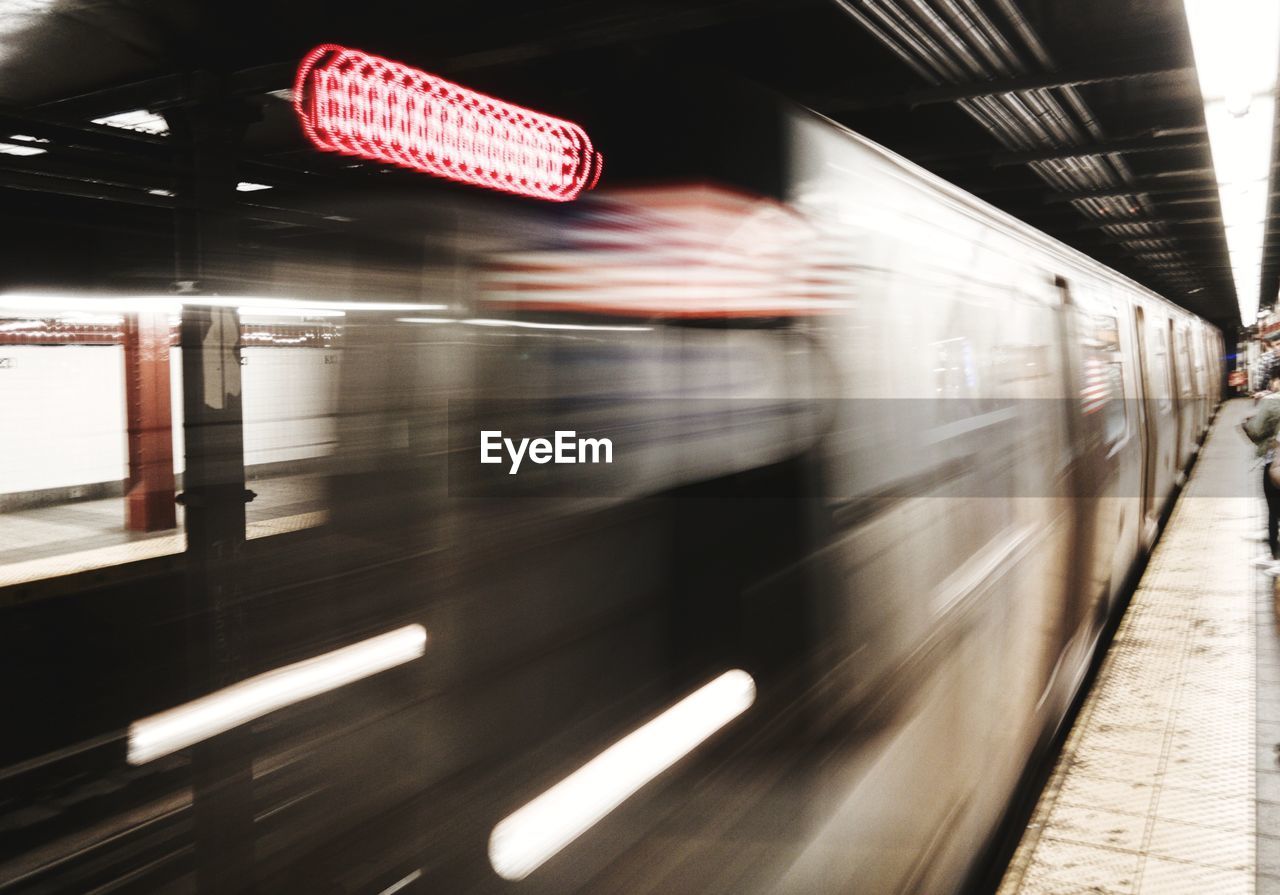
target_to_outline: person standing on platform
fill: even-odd
[[[1268,511],[1267,539],[1271,556],[1261,558],[1255,563],[1271,576],[1280,575],[1280,485],[1271,479],[1272,464],[1278,459],[1276,437],[1280,430],[1280,374],[1270,378],[1268,391],[1263,394],[1257,404],[1257,412],[1242,423],[1242,430],[1256,446],[1257,454],[1262,461],[1262,483]]]

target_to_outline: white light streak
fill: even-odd
[[[379,895],[394,895],[413,882],[419,879],[422,875],[421,869],[413,871],[389,887],[380,892]]]
[[[545,330],[591,331],[644,332],[652,331],[652,327],[617,325],[596,325],[545,323],[496,319],[473,318],[460,321],[467,325],[487,327],[508,327]]]
[[[0,310],[9,310],[57,312],[80,310],[95,312],[113,311],[130,313],[145,312],[179,312],[182,306],[234,307],[243,313],[257,312],[287,316],[341,316],[344,312],[363,311],[443,311],[449,306],[442,304],[311,300],[267,297],[201,295],[138,296],[40,293],[0,293]]]
[[[131,765],[141,765],[232,729],[284,707],[329,691],[415,659],[424,654],[428,634],[421,625],[413,624],[328,653],[255,676],[185,704],[135,722],[129,727],[127,759]]]
[[[1241,319],[1246,325],[1253,321],[1260,301],[1262,256],[1269,202],[1269,186],[1277,73],[1280,66],[1280,4],[1273,0],[1184,0],[1205,111],[1206,121],[1223,216],[1226,240]]]
[[[236,189],[240,192],[252,192],[272,189],[273,185],[249,182],[238,182]]]
[[[448,306],[444,304],[407,303],[401,302],[319,301],[264,297],[193,296],[183,298],[184,303],[197,305],[230,306],[245,308],[300,308],[349,312],[354,311],[433,311],[445,310]]]
[[[753,678],[743,670],[729,670],[605,750],[569,776],[494,826],[487,849],[491,865],[498,875],[511,881],[523,879],[640,789],[752,705],[756,692]]]
[[[155,113],[139,109],[116,114],[94,119],[92,123],[155,135],[165,135],[169,132],[167,123],[163,117]]]
[[[281,306],[277,307],[267,306],[238,306],[237,310],[241,317],[252,317],[256,318],[269,317],[295,317],[299,318],[312,317],[345,317],[345,312],[334,310],[310,307],[303,307]]]
[[[396,318],[397,322],[411,323],[438,324],[456,323],[466,325],[486,327],[506,327],[545,330],[638,332],[650,332],[654,328],[645,326],[542,323],[538,322],[477,318],[460,319],[428,317],[413,318],[409,317]]]
[[[35,146],[4,142],[0,142],[0,154],[16,156],[33,156],[46,153],[47,150]]]
[[[45,316],[56,316],[66,312],[83,311],[93,313],[149,313],[155,312],[179,313],[182,305],[178,297],[168,296],[135,297],[110,295],[96,296],[89,294],[72,295],[45,293],[0,293],[0,311],[27,311],[41,313]]]

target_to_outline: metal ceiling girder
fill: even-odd
[[[1099,141],[1064,148],[1000,153],[991,156],[989,162],[993,168],[1107,155],[1147,153],[1180,150],[1207,149],[1209,145],[1206,137],[1155,137],[1123,138]]]

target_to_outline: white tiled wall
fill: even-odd
[[[0,494],[117,480],[126,476],[126,453],[122,346],[0,346],[0,357],[8,360],[0,366]]]
[[[121,480],[127,473],[122,347],[118,346],[0,346],[0,401],[0,494]],[[338,352],[323,348],[245,348],[243,373],[246,466],[321,457],[332,452],[335,429],[332,414],[337,389]],[[171,353],[175,469],[183,470],[181,351],[175,348]]]
[[[336,405],[337,376],[339,351],[314,348],[280,348],[259,347],[242,349],[243,364],[242,372],[246,465],[251,466],[324,456],[332,453],[335,436],[333,409]],[[182,419],[182,400],[181,349],[171,350],[171,370],[175,469],[180,472],[184,467]]]

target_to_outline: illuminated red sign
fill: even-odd
[[[322,150],[398,165],[447,179],[511,193],[555,201],[569,201],[596,184],[603,160],[579,125],[498,100],[396,62],[337,45],[322,45],[309,52],[298,68],[293,100],[307,138]]]

